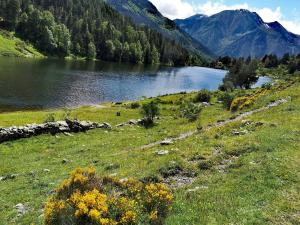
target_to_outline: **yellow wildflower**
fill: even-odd
[[[154,211],[152,211],[149,216],[149,218],[150,220],[154,221],[158,219],[158,211],[156,210]]]
[[[67,208],[66,207],[66,206],[65,202],[61,200],[61,202],[60,200],[57,204],[57,208],[60,210]]]
[[[44,213],[46,221],[51,218],[54,212],[55,208],[55,202],[53,198],[49,199],[45,207]]]
[[[109,219],[105,218],[101,218],[100,220],[100,224],[103,225],[109,225],[110,223]]]
[[[127,211],[122,217],[120,222],[123,224],[130,224],[134,222],[136,218],[136,213],[132,211]]]
[[[74,174],[73,180],[75,181],[73,182],[77,182],[82,184],[86,182],[88,179],[87,177],[82,174],[76,173],[78,174]]]
[[[90,167],[90,169],[89,167],[87,171],[88,175],[94,176],[96,173],[96,169],[94,167]]]
[[[89,213],[89,217],[94,220],[96,221],[97,220],[100,218],[101,214],[98,210],[94,209],[91,209]]]

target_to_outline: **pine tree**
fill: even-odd
[[[158,64],[160,60],[160,56],[158,51],[155,46],[152,46],[151,53],[151,63],[154,64]]]
[[[96,57],[96,47],[94,43],[92,42],[90,42],[88,46],[88,51],[87,58],[90,59],[95,59]]]
[[[17,25],[20,12],[20,4],[18,0],[10,0],[8,3],[6,10],[6,14],[5,18],[4,18],[7,25],[7,28],[10,30],[15,30],[15,29]]]

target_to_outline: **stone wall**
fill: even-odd
[[[24,138],[28,138],[32,136],[35,136],[43,134],[50,134],[54,135],[58,133],[71,133],[84,132],[88,130],[97,129],[111,129],[112,127],[109,123],[97,123],[88,121],[70,120],[65,121],[49,122],[41,124],[32,124],[24,126],[18,126],[20,127],[15,126],[7,128],[0,128],[0,143],[19,139]]]

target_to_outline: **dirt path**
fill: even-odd
[[[285,103],[289,102],[291,99],[291,97],[288,97],[284,99],[280,99],[264,107],[254,110],[243,113],[236,117],[235,118],[226,120],[227,121],[218,122],[207,127],[202,130],[202,132],[208,131],[214,128],[216,128],[224,126],[227,124],[238,121],[244,119],[244,118],[256,113],[268,110],[268,109],[273,108]],[[126,154],[130,151],[134,151],[150,149],[150,148],[161,145],[165,141],[173,143],[174,142],[188,138],[199,132],[198,130],[193,130],[195,131],[191,131],[180,134],[178,137],[172,138],[167,138],[163,140],[158,141],[132,149],[127,149],[120,151],[117,153],[109,155],[106,155],[106,157],[110,157],[117,156],[124,154]]]
[[[227,121],[218,122],[207,127],[202,130],[202,132],[208,131],[214,128],[222,127],[223,126],[227,124],[241,120],[255,113],[265,111],[271,108],[276,107],[291,100],[291,98],[289,97],[287,98],[278,100],[264,107],[254,110],[247,112],[241,114],[235,118],[226,120]],[[185,139],[199,132],[198,130],[193,130],[195,131],[191,131],[184,133],[180,134],[178,137],[172,138],[167,138],[167,139],[148,144],[140,147],[137,149],[143,150],[151,148],[155,146],[160,145],[165,141],[174,142]]]

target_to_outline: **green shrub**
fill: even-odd
[[[136,109],[140,107],[140,104],[138,102],[134,102],[130,104],[130,108],[132,109]]]
[[[141,113],[148,122],[149,120],[149,123],[153,123],[155,118],[155,117],[159,115],[159,110],[160,112],[158,105],[159,104],[153,101],[152,101],[149,103],[143,104],[141,109]]]
[[[189,121],[193,121],[197,120],[202,110],[202,107],[200,105],[192,103],[193,102],[188,101],[184,101],[180,106],[180,112],[182,117],[188,119]]]
[[[200,90],[202,91],[198,92],[194,99],[195,104],[196,103],[201,102],[207,102],[209,103],[211,99],[211,93],[207,90]]]
[[[220,91],[233,91],[235,88],[232,82],[230,81],[224,81],[223,84],[220,85],[219,88]]]
[[[96,176],[95,169],[84,169],[78,168],[72,173],[70,178],[62,183],[53,196],[49,198],[45,206],[44,212],[46,225],[63,225],[67,224],[94,225],[136,225],[140,224],[151,225],[159,225],[164,224],[164,221],[170,211],[173,200],[173,196],[169,189],[164,184],[158,183],[145,183],[132,179],[128,179],[121,181],[111,177],[100,178]]]
[[[224,92],[226,93],[221,94],[221,96],[217,99],[220,101],[222,101],[223,107],[229,110],[231,106],[233,99],[234,101],[235,95],[232,93]]]
[[[270,90],[272,87],[272,83],[268,82],[262,85],[263,90],[264,89]]]

